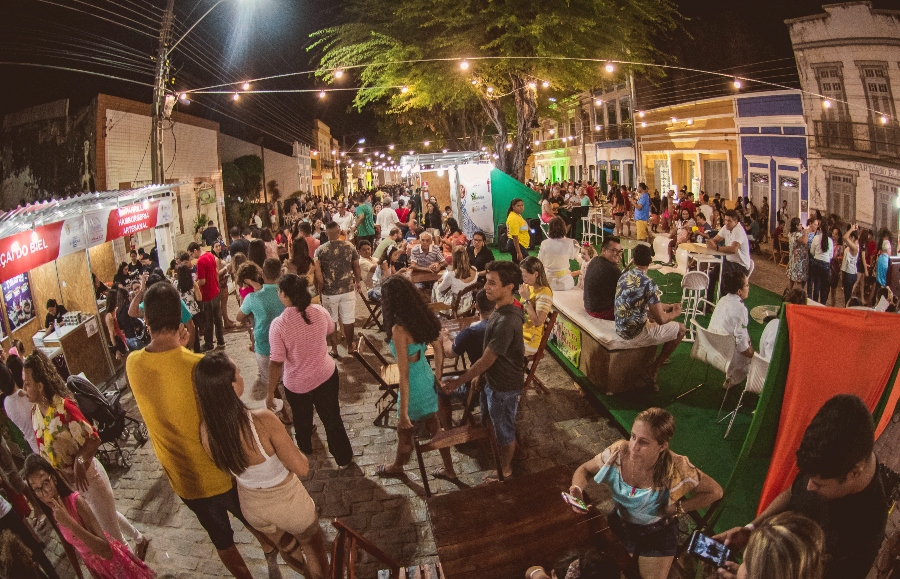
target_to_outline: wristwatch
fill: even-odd
[[[79,455],[76,459],[77,463],[83,465],[85,464],[85,460],[84,457]]]
[[[682,501],[680,498],[675,504],[676,508],[676,515],[674,516],[679,517],[685,515],[685,512]]]

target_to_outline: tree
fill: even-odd
[[[499,168],[523,181],[532,129],[540,108],[548,104],[544,95],[576,93],[598,85],[603,78],[624,81],[625,75],[644,70],[640,65],[619,66],[611,75],[596,58],[649,63],[664,57],[652,42],[676,27],[680,17],[670,0],[569,0],[565,2],[521,0],[347,0],[342,24],[313,33],[311,49],[319,51],[319,77],[334,82],[334,70],[355,65],[361,87],[353,104],[360,108],[375,102],[387,103],[387,112],[398,115],[417,109],[431,115],[442,108],[459,111],[478,103],[497,132],[493,140]],[[468,68],[462,69],[462,60],[467,57]]]
[[[238,158],[231,162],[222,163],[223,184],[225,200],[225,206],[229,224],[241,226],[248,223],[254,211],[258,209],[262,183],[262,161],[260,157],[255,155],[247,155]]]

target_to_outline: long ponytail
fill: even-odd
[[[304,320],[307,324],[311,324],[306,312],[307,307],[311,304],[311,296],[308,289],[308,281],[306,277],[302,277],[294,274],[285,274],[278,282],[279,289],[287,296],[291,303],[301,314]]]

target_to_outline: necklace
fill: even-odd
[[[644,488],[647,486],[644,484],[640,484],[639,479],[636,478],[636,466],[633,458],[629,457],[629,460],[631,464],[632,471],[632,475],[634,475],[631,480],[636,484],[625,483],[631,487],[630,496],[634,497],[636,493],[639,488]]]

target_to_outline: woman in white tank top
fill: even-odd
[[[298,478],[307,476],[309,469],[308,460],[296,446],[278,417],[267,408],[249,411],[240,399],[244,389],[243,379],[238,368],[223,352],[211,352],[198,363],[194,371],[194,383],[201,419],[201,442],[217,466],[235,476],[242,513],[248,522],[277,545],[286,563],[297,572],[310,579],[325,579],[328,567],[323,534],[317,518],[315,504]]]
[[[858,225],[856,223],[845,232],[843,237],[845,248],[843,255],[843,260],[841,266],[841,275],[845,301],[845,307],[853,293],[854,288],[858,280],[860,249],[858,241],[859,236],[858,229]]]

